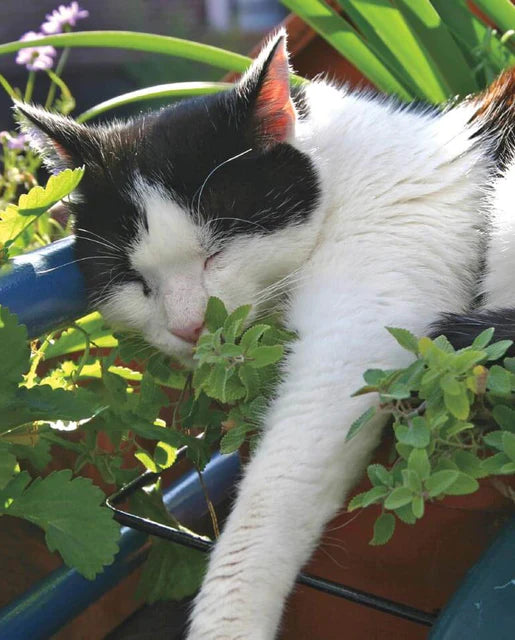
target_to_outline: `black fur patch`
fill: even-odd
[[[486,329],[493,327],[495,330],[493,340],[497,341],[506,339],[515,340],[515,309],[501,309],[503,310],[479,311],[465,315],[453,314],[446,314],[432,326],[432,338],[442,334],[446,336],[454,347],[458,349],[469,346],[478,335]],[[506,355],[515,356],[515,346],[511,345]]]
[[[86,127],[67,119],[53,116],[37,109],[21,107],[22,118],[36,126],[36,136],[43,136],[52,155],[49,163],[70,166],[85,165],[86,171],[78,190],[79,198],[71,207],[76,221],[77,238],[76,251],[90,297],[94,299],[107,291],[108,285],[137,280],[139,275],[130,270],[127,250],[142,220],[143,212],[139,211],[130,196],[136,175],[165,189],[182,207],[212,224],[212,229],[224,238],[237,234],[272,233],[287,226],[304,222],[316,208],[320,193],[317,175],[309,157],[285,142],[265,148],[261,146],[252,115],[252,93],[239,87],[222,93],[185,100],[162,110],[144,115],[131,121],[108,126]],[[102,241],[120,249],[106,249]]]

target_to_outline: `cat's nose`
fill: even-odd
[[[170,331],[173,335],[193,344],[196,343],[204,327],[204,322],[200,323],[194,323],[180,327],[175,327],[170,329]]]

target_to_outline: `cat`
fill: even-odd
[[[208,296],[219,296],[230,309],[252,302],[254,315],[280,304],[287,327],[298,333],[283,366],[282,381],[265,415],[261,440],[244,473],[233,509],[210,558],[208,570],[192,611],[188,640],[270,640],[278,635],[283,606],[298,572],[311,555],[328,520],[337,513],[379,441],[383,420],[378,417],[349,442],[345,442],[349,426],[370,404],[370,398],[352,397],[366,368],[396,368],[408,365],[409,357],[383,328],[398,325],[422,336],[443,312],[463,314],[477,295],[488,224],[489,190],[512,139],[495,128],[513,76],[502,77],[489,92],[442,111],[399,105],[395,99],[338,87],[321,79],[290,88],[286,35],[281,30],[265,47],[236,87],[218,94],[186,100],[124,122],[89,127],[29,105],[18,105],[20,124],[52,170],[85,165],[85,174],[69,206],[76,220],[76,252],[91,301],[110,322],[140,331],[148,342],[188,363],[202,326]]]

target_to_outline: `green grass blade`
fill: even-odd
[[[359,31],[364,38],[367,44],[376,55],[405,86],[409,87],[410,92],[414,95],[418,95],[417,87],[413,83],[411,78],[403,66],[393,54],[390,49],[377,34],[375,29],[365,17],[354,6],[354,5],[346,0],[338,0],[340,5],[345,10],[345,16],[349,18]]]
[[[353,28],[331,8],[320,0],[281,0],[282,4],[294,12],[322,36],[330,44],[356,67],[378,88],[387,93],[396,95],[405,100],[410,100],[414,97],[394,76],[390,71],[372,51]]]
[[[78,116],[76,120],[82,123],[112,109],[125,105],[137,102],[168,97],[178,97],[199,95],[217,92],[231,87],[231,83],[213,82],[178,82],[158,85],[129,92],[102,102],[92,107]]]
[[[37,41],[37,46],[50,45],[57,47],[87,47],[127,49],[183,57],[227,70],[242,72],[246,69],[251,61],[248,57],[216,47],[173,37],[152,34],[127,31],[89,31],[54,35],[42,38]],[[35,46],[33,41],[17,41],[0,45],[0,55],[12,53],[29,46]]]
[[[506,67],[515,65],[515,56],[492,34],[490,29],[470,11],[463,0],[454,0],[450,2],[446,0],[432,0],[433,5],[453,34],[474,57],[478,70],[478,74],[484,75],[484,85],[489,82]]]
[[[502,33],[515,29],[515,7],[510,0],[473,0],[477,6],[485,15],[489,17]]]
[[[459,47],[440,16],[429,0],[418,0],[414,3],[410,0],[393,0],[394,4],[399,10],[438,71],[444,80],[451,94],[464,96],[478,89],[473,73]]]
[[[361,16],[398,61],[410,78],[413,85],[417,86],[417,95],[433,103],[440,103],[446,100],[453,93],[445,77],[427,54],[401,12],[388,0],[340,0],[341,6],[346,10],[351,8]]]

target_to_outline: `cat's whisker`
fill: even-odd
[[[207,183],[214,173],[222,167],[235,160],[247,154],[254,149],[250,148],[225,160],[218,164],[215,168],[211,170],[203,182],[200,188],[198,197],[197,201],[197,205],[196,212],[198,220],[202,219],[201,218],[200,211],[200,205],[203,192],[205,187]],[[196,192],[191,200],[194,201]]]
[[[73,264],[89,260],[95,260],[99,261],[104,260],[112,260],[119,259],[112,256],[104,255],[99,256],[88,256],[80,258],[75,259],[71,261],[58,265],[49,269],[44,270],[37,272],[40,274],[45,274],[50,273]]]
[[[117,257],[119,260],[123,255],[122,251],[117,251],[117,253],[114,253],[115,250],[108,244],[100,241],[93,238],[89,238],[75,233],[75,237],[84,241],[93,243],[97,244],[110,252],[108,255],[112,255]]]
[[[100,241],[108,245],[113,249],[123,254],[124,252],[122,248],[98,234],[88,229],[82,228],[80,227],[75,230],[84,233],[89,234],[96,238]],[[77,235],[79,234],[74,234]]]

